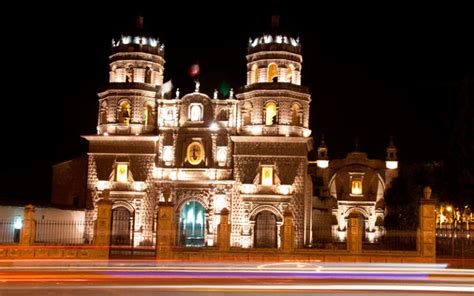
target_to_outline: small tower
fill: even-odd
[[[104,91],[99,93],[99,111],[97,131],[98,135],[111,135],[118,134],[127,135],[150,134],[156,130],[156,117],[157,109],[155,99],[158,89],[163,84],[164,62],[164,45],[156,38],[147,33],[143,29],[143,17],[138,17],[135,29],[112,40],[112,45],[110,58],[109,87]]]
[[[311,100],[309,90],[301,84],[302,56],[299,38],[293,37],[279,28],[279,17],[275,14],[272,18],[272,28],[267,32],[262,34],[258,37],[249,39],[247,59],[247,83],[242,92],[236,96],[239,101],[239,133],[243,135],[264,135],[309,137],[311,133],[309,126],[309,104]]]
[[[398,167],[397,149],[394,144],[393,137],[391,137],[389,144],[389,145],[386,150],[387,151],[386,160],[386,168],[389,169],[397,169]]]
[[[327,168],[329,165],[328,150],[324,140],[324,136],[323,134],[321,141],[321,142],[317,150],[317,160],[316,162],[318,167],[321,168]]]

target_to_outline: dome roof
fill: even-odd
[[[158,38],[154,37],[150,34],[145,31],[143,25],[143,17],[139,16],[137,19],[137,24],[135,28],[127,33],[121,35],[117,37],[112,39],[112,53],[123,52],[142,52],[160,55],[164,55],[164,44],[161,44]]]

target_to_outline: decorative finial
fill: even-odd
[[[355,143],[355,151],[358,151],[359,140],[360,139],[356,138]]]
[[[325,146],[325,135],[323,132],[321,135],[321,139],[320,146]]]
[[[272,28],[279,28],[279,23],[280,15],[276,13],[275,12],[272,16]]]
[[[176,99],[179,99],[180,94],[180,90],[178,87],[176,90]]]
[[[229,98],[232,99],[233,99],[234,93],[233,87],[232,89],[231,87],[229,94]]]
[[[195,81],[195,92],[199,92],[200,84],[199,80],[197,78]]]
[[[218,99],[218,91],[219,90],[215,89],[213,95],[213,99]]]
[[[143,30],[144,24],[144,20],[143,16],[139,15],[140,16],[137,16],[136,26],[138,30]]]
[[[389,145],[389,147],[395,147],[394,141],[394,137],[392,136],[390,136]]]

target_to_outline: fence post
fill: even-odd
[[[174,206],[170,199],[170,194],[169,189],[163,192],[165,200],[164,202],[159,202],[157,226],[156,236],[156,255],[157,259],[166,259],[172,257],[172,248],[175,244],[176,232],[176,228],[174,224]]]
[[[294,230],[292,214],[289,208],[287,208],[284,212],[283,214],[284,218],[281,236],[282,236],[281,249],[286,252],[290,252],[294,250]]]
[[[24,209],[24,220],[20,235],[20,245],[30,245],[35,242],[36,228],[35,213],[35,209],[33,205],[26,205]]]
[[[349,215],[348,219],[347,238],[347,247],[348,251],[352,254],[360,254],[362,251],[362,234],[360,224],[359,222],[360,216],[358,213],[353,212]]]
[[[434,261],[436,257],[436,223],[435,205],[434,201],[430,199],[432,190],[429,186],[423,187],[423,198],[420,203],[419,212],[419,231],[418,246],[418,250],[421,256],[430,258]]]
[[[220,223],[218,226],[217,234],[218,236],[217,241],[218,239],[218,246],[219,250],[226,251],[224,250],[229,250],[230,246],[230,230],[231,228],[229,222],[229,209],[225,208],[221,210],[220,217]]]
[[[97,202],[97,207],[98,211],[97,218],[94,231],[94,236],[93,241],[95,246],[107,246],[107,250],[110,245],[111,231],[112,202],[109,199],[109,190],[103,190],[103,198]]]

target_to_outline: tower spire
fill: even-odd
[[[272,29],[278,29],[280,25],[280,16],[277,12],[273,13],[272,17],[272,21],[271,25]]]
[[[144,26],[144,17],[142,15],[138,15],[137,17],[136,24],[136,28],[139,30],[143,30]]]

